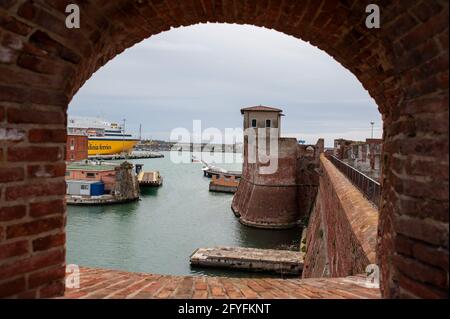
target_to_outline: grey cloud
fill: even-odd
[[[271,30],[249,26],[209,24],[176,29],[155,36],[124,52],[97,72],[86,84],[75,97],[69,108],[71,114],[90,116],[102,116],[115,121],[127,118],[128,127],[136,132],[141,122],[145,135],[167,139],[171,130],[176,127],[192,128],[192,120],[201,118],[206,126],[215,126],[221,129],[240,126],[242,122],[239,110],[243,106],[266,104],[282,107],[286,115],[283,126],[283,133],[302,132],[312,143],[317,138],[326,135],[329,140],[332,134],[350,135],[363,139],[369,136],[369,122],[373,120],[381,127],[381,117],[373,100],[354,76],[324,52],[302,41]]]

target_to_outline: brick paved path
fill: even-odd
[[[379,289],[364,287],[362,277],[306,279],[280,279],[204,277],[155,275],[139,273],[133,273],[103,269],[81,268],[80,289],[66,289],[65,298],[175,298],[179,299],[232,298],[264,298],[268,299],[277,298],[331,298],[335,299],[350,298],[354,299],[365,298],[381,298]]]

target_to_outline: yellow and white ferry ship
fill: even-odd
[[[82,134],[88,136],[88,156],[105,155],[112,155],[126,153],[131,153],[135,146],[140,141],[131,134],[126,134],[124,127],[116,123],[112,123],[102,119],[96,118],[83,117],[69,116],[68,121],[68,134]]]

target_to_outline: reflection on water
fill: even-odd
[[[149,197],[153,196],[153,197],[157,196],[160,188],[152,187],[141,188],[141,195],[144,197],[149,196]]]
[[[209,179],[203,177],[201,164],[175,164],[170,161],[170,156],[166,153],[166,157],[161,159],[150,159],[133,161],[144,164],[144,170],[159,170],[164,178],[164,185],[158,189],[144,189],[139,202],[110,206],[84,207],[68,207],[68,223],[67,227],[68,239],[68,262],[86,266],[141,272],[178,275],[187,275],[191,274],[247,276],[252,274],[197,268],[190,268],[189,257],[195,249],[200,247],[231,246],[284,249],[292,245],[299,246],[300,229],[286,230],[263,230],[250,228],[240,224],[231,210],[232,195],[208,192]],[[221,166],[230,169],[240,169],[241,164],[222,164]]]

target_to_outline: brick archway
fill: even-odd
[[[63,151],[65,146],[66,112],[68,103],[76,92],[95,71],[124,50],[150,36],[176,27],[208,22],[239,23],[271,28],[309,42],[325,51],[354,74],[377,102],[384,121],[383,190],[379,231],[379,254],[382,273],[382,289],[384,297],[415,296],[437,296],[448,290],[448,250],[448,3],[444,0],[400,2],[396,1],[316,0],[255,1],[243,0],[127,0],[107,1],[55,0],[0,0],[0,248],[0,295],[43,297],[61,294],[63,290],[65,240],[64,236],[65,212],[63,197],[65,192]],[[366,4],[379,2],[382,9],[382,29],[367,29],[364,24]],[[65,26],[65,6],[70,3],[80,3],[82,28],[69,30]]]

